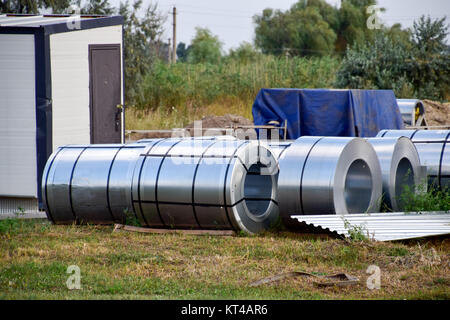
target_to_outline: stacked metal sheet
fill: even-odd
[[[404,136],[410,138],[414,144],[418,152],[421,164],[427,168],[428,186],[443,188],[450,188],[450,146],[449,142],[450,138],[450,130],[383,130],[378,133],[377,137],[397,137]]]
[[[307,216],[301,215],[292,216],[292,218],[297,224],[299,222],[314,229],[318,233],[328,233],[345,236],[349,236],[351,231],[358,231],[368,238],[380,241],[388,241],[426,237],[444,235],[450,233],[450,214],[443,212],[411,213],[396,212],[391,213],[383,213],[363,214],[341,215],[311,215]]]

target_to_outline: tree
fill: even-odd
[[[118,13],[124,17],[124,45],[125,67],[125,99],[129,104],[134,105],[139,94],[140,84],[143,78],[150,70],[154,61],[160,56],[161,38],[163,31],[163,24],[166,18],[160,14],[156,4],[151,4],[145,9],[143,18],[137,15],[142,6],[142,0],[135,0],[131,7],[128,1],[120,3]]]
[[[190,46],[185,46],[187,45],[183,42],[179,42],[176,49],[177,59],[177,61],[184,62],[186,63],[188,54],[189,54]]]
[[[426,17],[422,15],[418,21],[414,21],[411,37],[414,53],[414,58],[411,63],[411,74],[412,82],[416,92],[419,97],[435,99],[440,98],[447,98],[450,86],[450,55],[448,51],[448,47],[445,41],[448,34],[448,26],[445,18],[433,20],[429,17]]]
[[[108,0],[89,0],[82,2],[82,0],[75,0],[74,3],[80,10],[81,15],[82,14],[86,14],[105,15],[109,15],[114,14],[116,10],[109,4]]]
[[[254,16],[255,30],[255,44],[263,53],[282,54],[286,52],[302,55],[326,55],[333,51],[344,52],[348,45],[352,45],[357,42],[361,43],[366,39],[373,38],[374,31],[368,29],[366,24],[369,16],[366,10],[368,6],[376,4],[376,0],[343,0],[340,8],[330,5],[324,0],[300,0],[285,12],[278,10],[266,9],[259,15]]]
[[[222,44],[217,36],[213,35],[209,29],[205,28],[197,27],[196,29],[196,33],[190,45],[189,52],[187,57],[187,61],[191,63],[214,63],[218,62],[222,55]]]
[[[6,13],[29,14],[37,14],[44,10],[49,10],[54,13],[62,13],[65,8],[69,7],[71,0],[0,0],[0,13]]]
[[[426,98],[433,99],[446,99],[450,85],[450,56],[445,41],[448,34],[448,28],[445,22],[446,18],[433,21],[429,18],[422,17],[413,25],[413,29],[410,33],[402,31],[399,26],[394,26],[387,32],[382,31],[375,34],[375,41],[366,41],[362,44],[357,43],[348,49],[336,77],[336,86],[344,88],[389,89],[393,89],[398,97],[408,98],[413,97],[422,99]],[[409,41],[405,39],[405,35],[410,35]]]
[[[254,61],[258,58],[257,57],[261,55],[261,53],[256,50],[253,46],[253,45],[245,41],[240,44],[238,48],[234,49],[230,49],[230,52],[228,56],[229,58],[237,61],[244,64]]]

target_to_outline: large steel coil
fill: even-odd
[[[427,168],[428,184],[429,187],[450,188],[450,130],[382,130],[377,135],[377,137],[395,137],[404,136],[410,138],[414,144],[418,152],[421,164]]]
[[[396,99],[404,124],[412,126],[415,126],[420,117],[424,115],[425,112],[423,102],[417,99]]]
[[[300,137],[284,150],[279,159],[278,198],[281,218],[286,226],[292,226],[292,220],[290,216],[296,214],[338,214],[375,212],[379,210],[382,191],[381,169],[374,149],[366,140],[359,138],[333,137]]]
[[[415,147],[409,138],[403,137],[395,138],[371,138],[367,139],[372,146],[377,154],[381,169],[383,185],[383,202],[386,207],[394,211],[402,211],[404,203],[402,203],[401,195],[407,187],[412,192],[416,192],[416,186],[426,180],[426,172],[420,164],[419,156]]]
[[[132,190],[134,210],[143,225],[154,227],[163,227],[242,230],[251,233],[256,233],[268,228],[278,220],[277,191],[276,187],[278,171],[277,161],[269,150],[256,142],[229,140],[167,139],[152,142],[141,155],[134,173]]]
[[[71,145],[58,148],[49,158],[45,167],[42,181],[43,201],[48,218],[55,223],[76,223],[87,222],[101,224],[106,224],[125,221],[125,212],[132,212],[131,187],[133,172],[136,162],[146,146],[145,144],[130,144],[128,145]]]

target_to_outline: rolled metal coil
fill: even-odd
[[[424,106],[422,101],[417,99],[397,99],[397,103],[399,107],[400,112],[402,116],[403,122],[408,125],[415,125],[416,121],[418,120],[419,116],[424,114]]]
[[[229,135],[223,135],[219,136],[202,136],[188,137],[184,137],[176,138],[178,137],[168,138],[169,139],[176,139],[195,140],[237,140],[237,138],[233,136]],[[144,138],[146,139],[141,139],[135,142],[138,143],[151,143],[158,140],[161,140],[161,138]]]
[[[277,161],[270,150],[255,142],[230,140],[166,139],[149,144],[146,150],[141,154],[134,172],[132,192],[134,210],[143,225],[151,227],[163,227],[242,230],[249,233],[256,233],[266,229],[275,224],[278,218],[277,191],[276,187],[278,171]]]
[[[136,162],[147,145],[141,144],[117,145],[102,145],[71,145],[58,148],[49,158],[44,169],[42,184],[43,203],[49,220],[57,224],[78,223],[86,222],[100,224],[106,224],[125,221],[127,211],[132,213],[131,188],[133,173]]]
[[[404,136],[410,138],[414,144],[418,152],[421,164],[427,168],[428,186],[433,188],[450,189],[450,130],[382,130],[377,135],[377,137],[395,137]]]
[[[416,192],[416,186],[426,180],[426,172],[420,164],[419,156],[415,147],[409,138],[403,137],[397,137],[395,138],[368,138],[367,140],[373,147],[377,155],[381,168],[383,188],[383,203],[387,208],[396,212],[403,210],[404,203],[402,203],[401,194],[405,191],[405,187],[409,188],[412,192]]]
[[[293,226],[290,216],[294,214],[338,214],[375,212],[379,210],[382,191],[381,169],[375,152],[371,144],[361,138],[333,137],[308,137],[304,136],[297,139],[282,153],[279,160],[278,197],[280,216],[284,224],[288,227]]]

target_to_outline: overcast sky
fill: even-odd
[[[161,13],[168,14],[174,5],[177,7],[177,42],[184,42],[189,44],[195,33],[195,26],[207,27],[223,42],[225,50],[236,47],[243,41],[252,42],[254,37],[254,27],[251,16],[261,13],[263,9],[270,8],[287,10],[297,1],[293,0],[180,0],[157,0]],[[379,7],[385,7],[387,12],[380,14],[382,22],[388,25],[395,23],[401,23],[404,28],[412,26],[413,21],[423,14],[436,18],[446,16],[450,19],[450,0],[378,0]],[[168,15],[165,25],[165,40],[172,37],[172,16]],[[329,4],[339,5],[341,0],[327,0]],[[117,5],[121,0],[111,0],[112,4]],[[144,0],[145,5],[156,1]]]

